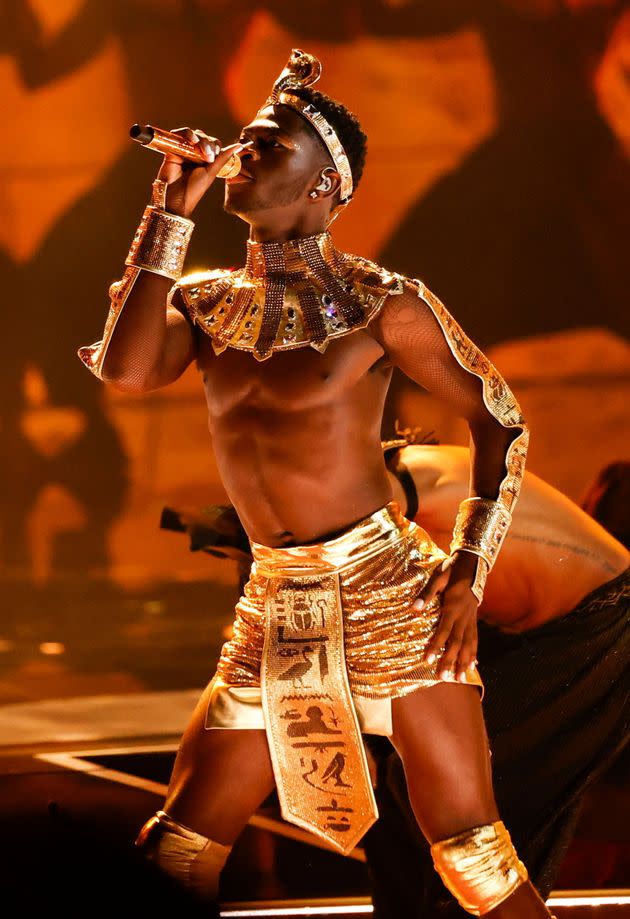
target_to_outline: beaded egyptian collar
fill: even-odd
[[[205,272],[182,277],[174,289],[179,292],[191,320],[210,337],[215,354],[221,354],[227,347],[250,351],[257,360],[265,360],[277,351],[290,350],[310,346],[322,353],[331,340],[365,327],[381,308],[387,296],[402,292],[402,279],[369,261],[337,250],[328,232],[317,235],[290,240],[284,243],[248,243],[246,265],[242,269]]]

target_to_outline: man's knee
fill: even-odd
[[[485,825],[477,826],[453,836],[434,843],[431,847],[431,854],[435,867],[443,882],[465,910],[475,916],[482,916],[494,909],[510,896],[516,889],[528,879],[527,870],[517,855],[507,830],[500,820]]]
[[[403,802],[407,799],[415,819],[429,843],[456,835],[469,827],[488,824],[498,820],[499,815],[490,778],[464,761],[437,763],[418,762],[417,758],[407,756],[403,766],[402,758],[392,756],[388,765],[387,784],[398,801]]]
[[[212,902],[217,898],[221,871],[231,851],[231,847],[220,844],[171,819],[164,811],[159,811],[144,824],[136,840],[136,846],[163,871],[180,883],[189,891],[197,895],[202,900]]]

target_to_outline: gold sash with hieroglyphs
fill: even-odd
[[[285,819],[321,837],[342,854],[348,854],[378,817],[365,752],[351,695],[345,665],[342,613],[338,573],[326,571],[311,573],[285,571],[269,577],[266,598],[266,628],[261,673],[262,698],[266,729],[282,814]]]

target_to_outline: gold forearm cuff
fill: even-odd
[[[478,556],[475,579],[470,589],[481,604],[487,576],[493,565],[511,523],[511,515],[502,502],[478,497],[473,497],[463,500],[459,507],[450,548],[451,555],[458,550],[465,550]]]
[[[527,869],[518,858],[509,834],[502,820],[470,829],[450,838],[437,842],[431,846],[431,853],[435,867],[446,887],[456,898],[463,909],[475,916],[482,916],[494,909],[510,896],[514,890],[528,879]]]
[[[108,347],[124,305],[142,269],[176,280],[180,278],[187,249],[194,225],[191,220],[168,213],[159,207],[151,205],[146,208],[134,238],[125,264],[127,268],[122,279],[112,284],[109,289],[110,307],[102,339],[92,345],[81,347],[78,352],[80,359],[99,379],[103,379],[103,365]],[[164,196],[165,183],[154,183],[154,201]]]
[[[476,497],[463,500],[459,507],[450,548],[451,553],[460,550],[466,550],[481,557],[486,563],[490,571],[511,523],[511,515],[502,502]]]
[[[181,276],[187,249],[194,227],[193,221],[167,212],[150,204],[146,208],[131,245],[125,264],[131,267],[140,268],[177,281]]]

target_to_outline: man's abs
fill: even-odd
[[[323,356],[309,349],[274,355],[270,361],[258,364],[249,356],[229,351],[202,366],[213,446],[222,482],[249,536],[255,542],[273,546],[319,541],[351,525],[386,504],[392,498],[380,444],[380,428],[384,401],[391,371],[382,365],[382,349],[368,335],[359,332],[339,342],[333,342]]]
[[[335,427],[328,424],[325,430],[287,430],[281,437],[277,424],[270,425],[268,434],[262,436],[257,423],[252,421],[248,428],[233,430],[222,437],[220,429],[215,435],[215,454],[224,486],[251,540],[269,546],[296,545],[328,539],[392,500],[378,439],[375,446],[355,437],[349,438],[347,433],[336,436]]]

